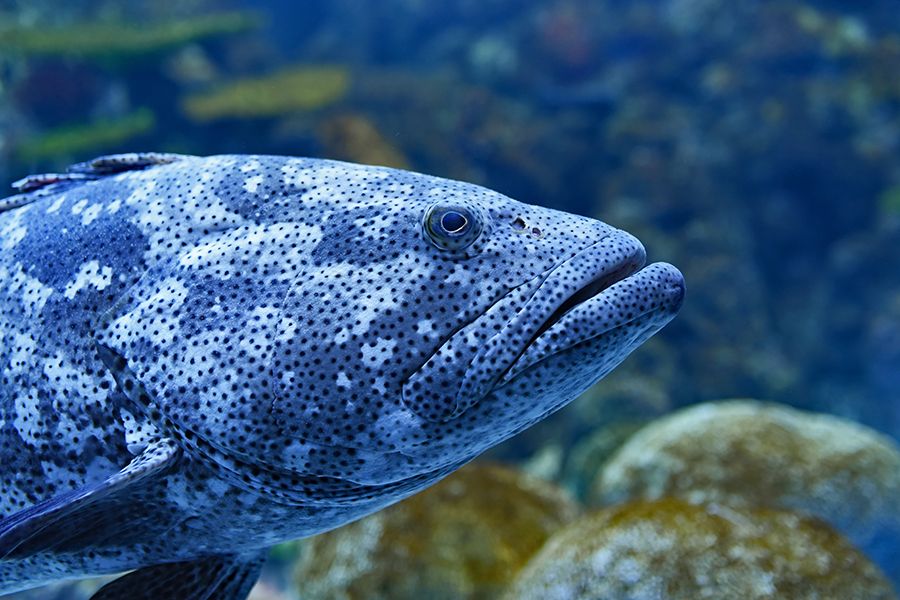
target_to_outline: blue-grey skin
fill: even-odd
[[[240,598],[252,585],[265,549],[276,543],[329,530],[411,495],[566,404],[600,379],[676,314],[684,294],[681,274],[667,263],[644,266],[644,249],[635,238],[602,222],[517,202],[477,186],[396,170],[320,160],[267,156],[122,155],[77,165],[70,175],[32,177],[20,185],[26,192],[0,204],[0,594],[57,580],[140,569],[97,597],[134,597],[135,590],[152,587],[159,594]]]

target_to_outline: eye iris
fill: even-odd
[[[432,244],[440,249],[457,252],[467,248],[480,238],[484,228],[484,219],[477,208],[472,208],[462,205],[435,204],[426,210],[422,224],[422,232]]]
[[[455,211],[448,211],[441,217],[440,222],[442,228],[449,233],[459,233],[468,225],[468,221],[466,217],[460,213]]]

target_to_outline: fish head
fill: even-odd
[[[308,469],[329,450],[335,458],[324,473],[374,485],[392,482],[460,464],[550,414],[582,393],[670,320],[681,305],[684,287],[681,274],[669,264],[645,265],[645,249],[635,237],[603,222],[517,201],[475,185],[396,171],[383,171],[377,184],[356,196],[369,199],[355,207],[333,206],[314,254],[323,258],[319,268],[302,273],[294,282],[281,308],[282,319],[301,321],[278,335],[272,362],[282,460],[293,468]]]

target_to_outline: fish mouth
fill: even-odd
[[[459,390],[458,405],[468,399],[483,397],[494,387],[507,381],[540,360],[635,321],[648,313],[674,307],[670,314],[675,314],[683,296],[683,279],[673,266],[664,283],[671,283],[675,289],[668,296],[668,302],[651,302],[651,297],[658,296],[659,282],[654,280],[661,263],[645,267],[646,251],[638,239],[623,231],[617,230],[551,269],[517,315],[499,332],[489,340],[470,363]]]
[[[492,330],[463,366],[448,367],[450,359],[430,361],[404,389],[404,401],[415,407],[417,393],[425,409],[417,412],[428,420],[446,421],[461,413],[491,392],[538,362],[587,341],[623,328],[639,320],[648,322],[642,329],[660,328],[674,316],[680,306],[684,290],[683,278],[676,268],[661,262],[645,267],[646,253],[640,242],[625,231],[615,230],[526,284],[512,291],[492,308],[496,312],[509,311],[510,316],[501,328]],[[453,351],[452,338],[444,347],[446,357],[453,355],[460,359],[460,351]],[[480,319],[470,325],[469,334],[478,333]]]
[[[643,339],[660,329],[676,315],[682,304],[685,290],[683,277],[678,269],[667,263],[655,263],[642,268],[621,270],[592,282],[565,300],[539,328],[517,357],[497,380],[497,385],[503,385],[541,361],[587,342],[631,328],[633,332],[630,338]],[[623,341],[626,355],[633,347],[628,338]]]
[[[640,268],[633,259],[625,263],[618,269],[610,273],[603,273],[598,275],[586,285],[576,291],[561,303],[538,329],[526,345],[526,348],[531,345],[540,337],[560,321],[577,306],[591,299],[596,297],[616,283],[626,278],[635,272]]]

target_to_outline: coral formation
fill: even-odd
[[[88,57],[113,57],[151,53],[210,37],[237,33],[259,27],[260,19],[256,13],[244,12],[221,12],[148,25],[109,21],[75,23],[62,27],[15,27],[0,30],[0,50],[7,52],[16,52],[26,55],[50,55]]]
[[[207,121],[224,118],[245,118],[268,117],[321,108],[335,103],[346,94],[350,83],[350,76],[346,68],[338,66],[305,66],[286,69],[270,75],[244,79],[232,82],[214,90],[191,95],[183,100],[182,107],[188,116],[197,121]]]
[[[639,501],[607,509],[577,520],[553,536],[521,572],[504,597],[508,600],[555,599],[577,600],[602,599],[655,600],[661,598],[672,600],[767,600],[772,598],[866,600],[889,600],[897,598],[881,572],[840,535],[821,522],[778,510],[699,506],[673,499],[650,502]]]
[[[156,120],[154,115],[149,109],[143,108],[119,118],[106,118],[82,125],[64,126],[49,130],[34,138],[22,141],[16,148],[17,157],[24,161],[55,159],[60,160],[70,157],[100,152],[118,145],[126,141],[151,131],[155,126]]]

